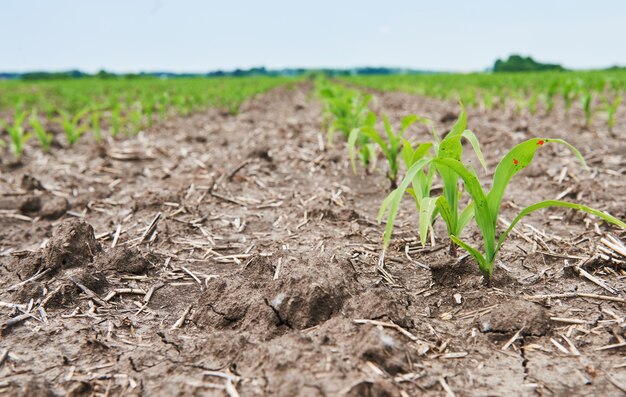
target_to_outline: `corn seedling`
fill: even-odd
[[[102,132],[100,120],[101,114],[99,111],[94,111],[92,114],[92,120],[91,127],[94,139],[97,143],[102,141]]]
[[[29,118],[29,123],[39,141],[41,146],[44,151],[48,151],[52,143],[53,139],[53,135],[47,132],[43,126],[36,111],[33,111]]]
[[[10,138],[10,142],[9,146],[12,152],[18,160],[23,152],[26,143],[33,135],[26,133],[25,129],[23,128],[23,124],[26,117],[26,111],[20,110],[15,113],[14,119],[12,124],[6,124],[5,127],[8,133]]]
[[[534,138],[517,145],[504,156],[498,165],[493,178],[492,187],[489,192],[485,192],[473,169],[469,169],[459,160],[453,157],[429,159],[422,159],[413,165],[400,185],[392,199],[389,222],[393,222],[397,208],[402,195],[410,183],[414,175],[421,171],[423,167],[431,163],[435,165],[439,173],[444,169],[456,174],[464,181],[465,187],[472,199],[474,219],[482,236],[484,248],[484,254],[460,239],[458,235],[449,235],[452,241],[467,251],[477,262],[480,270],[485,278],[489,279],[493,271],[497,254],[509,233],[522,218],[537,210],[549,207],[558,207],[569,208],[583,211],[626,229],[626,224],[618,219],[609,215],[586,206],[559,200],[546,200],[524,208],[513,220],[509,227],[496,239],[496,225],[504,193],[513,176],[530,164],[537,150],[547,143],[559,143],[569,148],[582,163],[586,167],[583,157],[577,149],[561,139]],[[385,247],[389,241],[385,236]]]
[[[356,174],[355,154],[358,150],[359,159],[365,168],[367,173],[369,171],[369,166],[376,158],[376,144],[384,144],[384,141],[382,142],[371,141],[370,135],[374,135],[371,131],[376,133],[374,128],[377,119],[375,113],[369,112],[361,127],[353,128],[348,137],[348,145],[349,155],[353,171]]]
[[[336,85],[329,85],[319,89],[320,97],[324,102],[327,121],[327,139],[329,144],[332,144],[335,132],[340,131],[347,141],[352,131],[364,125],[370,113],[369,106],[372,97],[368,95],[361,95],[359,92]]]
[[[67,111],[61,111],[59,120],[61,125],[63,129],[67,140],[70,145],[73,145],[78,142],[83,133],[88,129],[88,125],[80,125],[82,119],[90,109],[86,108],[71,116]]]
[[[403,181],[385,200],[379,211],[378,217],[381,221],[385,211],[389,210],[387,225],[384,236],[384,245],[387,246],[390,240],[393,226],[400,202],[405,192],[409,193],[415,200],[419,213],[419,221],[420,239],[424,246],[426,239],[426,231],[438,213],[446,225],[447,231],[450,236],[459,236],[473,216],[473,206],[471,202],[463,210],[459,211],[461,193],[458,186],[459,176],[452,170],[444,166],[440,166],[435,160],[451,159],[457,161],[461,161],[463,152],[461,141],[464,138],[470,143],[481,165],[486,169],[486,165],[477,139],[474,133],[466,128],[467,124],[467,115],[464,107],[461,102],[461,114],[450,132],[440,141],[433,127],[434,142],[429,144],[422,144],[414,151],[406,141],[404,145],[404,156],[408,171]],[[443,183],[443,194],[438,197],[432,197],[430,192],[433,176],[433,172],[437,172]],[[456,256],[456,245],[452,242],[450,249],[452,254]],[[435,156],[426,156],[432,146]],[[425,172],[423,168],[430,164],[429,170]]]
[[[111,121],[110,119],[111,126],[110,135],[114,137],[118,135],[121,131],[122,125],[121,106],[119,102],[112,107],[111,113]]]
[[[355,148],[360,137],[363,144],[362,148],[368,145],[368,141],[374,142],[381,150],[387,159],[389,169],[387,173],[387,177],[391,184],[392,189],[397,188],[397,176],[399,167],[398,158],[402,143],[403,136],[408,128],[419,119],[414,115],[407,116],[402,119],[401,127],[398,133],[395,133],[386,115],[383,115],[383,123],[387,141],[382,137],[374,127],[376,120],[374,113],[370,112],[363,127],[352,129],[348,139],[348,146],[350,159],[354,173],[356,173],[355,156]],[[373,150],[368,147],[367,151],[373,155]]]
[[[612,130],[615,124],[615,116],[622,99],[621,95],[617,95],[612,102],[605,98],[605,107],[607,112],[608,118],[608,125],[609,131],[613,131]]]
[[[572,105],[575,95],[574,90],[574,86],[573,82],[569,81],[567,83],[563,85],[562,95],[565,106],[565,110],[567,114],[569,111]]]
[[[546,113],[550,115],[553,110],[554,106],[554,97],[557,93],[558,89],[558,83],[556,82],[552,82],[554,83],[550,84],[545,95],[545,97]]]
[[[539,94],[537,93],[533,93],[528,100],[528,109],[530,114],[534,116],[536,114],[538,101],[539,99]]]
[[[585,119],[585,123],[586,127],[590,127],[591,125],[593,113],[592,105],[593,95],[591,92],[585,92],[582,97],[582,106],[584,111]]]
[[[132,128],[131,133],[134,134],[138,133],[142,129],[143,125],[144,117],[142,106],[140,102],[136,102],[132,107],[131,116],[130,114]]]
[[[5,124],[5,128],[7,129],[10,139],[10,148],[16,159],[20,158],[23,152],[25,144],[33,135],[26,133],[23,125],[26,115],[26,111],[20,111],[16,112],[12,125]]]

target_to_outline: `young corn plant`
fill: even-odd
[[[529,113],[533,116],[535,115],[537,111],[537,107],[539,99],[539,94],[537,93],[533,93],[528,100],[528,107]]]
[[[584,111],[585,119],[585,125],[588,129],[591,125],[593,115],[593,111],[592,106],[593,95],[591,92],[587,91],[583,94],[582,99],[582,106]]]
[[[605,104],[605,108],[607,112],[608,118],[608,125],[609,131],[613,131],[612,130],[615,124],[615,116],[622,99],[622,95],[616,95],[612,102],[607,98],[604,99]]]
[[[102,131],[100,119],[101,115],[100,111],[96,110],[92,112],[91,127],[93,135],[95,141],[99,143],[102,141]]]
[[[461,194],[459,187],[459,176],[452,170],[440,165],[436,160],[450,159],[461,161],[463,153],[462,139],[466,139],[472,147],[479,161],[486,171],[486,166],[478,140],[473,132],[467,129],[467,115],[464,107],[461,102],[461,114],[452,129],[441,142],[433,127],[434,142],[429,144],[422,144],[414,151],[405,144],[405,161],[408,171],[402,183],[385,200],[380,209],[378,219],[381,220],[385,212],[389,210],[387,225],[384,236],[384,247],[388,245],[400,202],[405,192],[409,193],[415,200],[419,213],[419,225],[421,244],[425,244],[427,231],[437,215],[440,215],[446,226],[449,236],[459,236],[472,218],[474,214],[472,203],[468,204],[463,210],[459,210]],[[430,193],[434,172],[439,175],[443,183],[443,191],[441,196],[432,197]],[[456,257],[456,244],[451,240],[450,251],[452,255]],[[432,147],[436,153],[432,156],[426,156]],[[429,165],[428,172],[422,169]]]
[[[411,115],[404,117],[401,122],[401,127],[397,134],[394,131],[386,115],[383,115],[383,123],[387,141],[382,137],[375,128],[376,117],[372,111],[367,118],[364,126],[352,130],[349,136],[348,141],[349,155],[353,170],[356,175],[355,153],[357,144],[359,137],[365,145],[368,145],[368,141],[374,142],[381,150],[387,159],[389,169],[387,173],[387,177],[393,190],[397,187],[397,178],[399,167],[398,156],[400,152],[403,136],[408,128],[419,119],[416,115]],[[372,149],[366,149],[371,153]],[[362,139],[365,136],[367,140]]]
[[[110,120],[110,135],[113,137],[117,136],[121,132],[122,124],[121,106],[119,102],[116,102],[113,107],[111,111]]]
[[[348,137],[348,145],[349,155],[353,171],[356,175],[356,170],[355,153],[358,153],[359,160],[368,174],[370,171],[370,167],[375,166],[376,158],[376,143],[372,143],[370,139],[369,132],[373,130],[377,119],[375,113],[369,112],[367,116],[363,121],[363,125],[352,130]]]
[[[12,153],[14,154],[15,158],[19,160],[23,152],[26,142],[33,136],[26,132],[23,126],[24,121],[26,117],[26,111],[20,111],[16,112],[12,125],[7,124],[3,121],[0,120],[5,126],[0,125],[0,127],[6,128],[10,138],[10,143],[9,145]]]
[[[569,208],[583,211],[626,229],[626,223],[612,216],[583,205],[559,200],[550,200],[542,201],[524,208],[513,220],[507,229],[497,239],[496,234],[496,225],[504,193],[513,176],[528,166],[532,161],[537,150],[547,143],[559,143],[569,148],[582,163],[586,167],[583,157],[577,149],[561,139],[534,138],[517,145],[506,154],[499,163],[494,174],[491,191],[485,192],[473,169],[466,167],[459,159],[449,158],[424,159],[411,168],[397,190],[398,197],[403,189],[407,189],[411,177],[420,171],[425,165],[432,163],[436,165],[438,170],[446,169],[456,174],[464,181],[465,187],[472,199],[474,218],[483,239],[483,253],[476,248],[461,240],[458,235],[449,235],[452,241],[467,251],[477,262],[480,270],[487,281],[491,277],[494,267],[497,254],[510,232],[521,219],[533,212],[548,207],[558,207]],[[398,200],[397,195],[393,200]]]
[[[80,124],[85,115],[89,112],[90,108],[85,108],[72,116],[67,111],[61,110],[59,120],[63,129],[67,140],[70,145],[76,144],[85,131],[90,127],[86,124]]]
[[[48,151],[53,141],[53,135],[45,130],[42,124],[36,111],[33,111],[29,118],[29,124],[35,133],[35,134],[39,141],[41,146],[44,151]]]
[[[359,128],[365,124],[370,113],[369,104],[373,98],[369,95],[361,95],[359,92],[336,85],[329,85],[320,89],[319,93],[320,97],[324,103],[328,127],[327,132],[327,140],[331,145],[336,131],[340,131],[347,140],[350,134],[355,128]]]
[[[576,95],[574,83],[572,81],[568,81],[563,85],[562,90],[562,97],[565,105],[565,109],[566,113],[569,113],[569,111],[572,105],[574,99]]]
[[[546,110],[546,114],[551,114],[554,108],[554,96],[557,94],[558,90],[558,84],[555,80],[548,88],[544,98]]]
[[[144,116],[141,102],[135,102],[132,106],[132,110],[130,115],[131,123],[131,134],[137,134],[143,128],[144,122]]]

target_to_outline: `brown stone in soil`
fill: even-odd
[[[100,244],[96,241],[93,228],[85,222],[79,219],[71,219],[65,221],[59,225],[52,238],[48,243],[44,251],[46,267],[55,270],[76,267],[81,267],[89,265],[92,261],[94,257],[101,249]]]
[[[122,273],[141,274],[146,272],[150,265],[149,261],[143,257],[141,253],[137,248],[120,246],[113,248],[98,256],[96,261],[98,268],[105,270],[113,270]]]

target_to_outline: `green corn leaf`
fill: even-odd
[[[451,138],[459,136],[466,130],[467,122],[467,115],[466,110],[463,104],[463,102],[459,102],[461,107],[461,112],[451,131],[446,137],[446,138],[450,137]]]
[[[367,137],[375,143],[381,148],[383,152],[386,157],[389,157],[389,154],[386,142],[385,142],[375,129],[371,127],[362,127],[361,130],[362,134]]]
[[[363,126],[372,128],[375,126],[377,119],[377,118],[375,113],[370,111],[367,115],[363,123]]]
[[[402,136],[409,127],[413,124],[418,121],[418,117],[415,115],[408,115],[403,118],[401,122],[401,129],[400,136]]]
[[[512,177],[531,163],[536,151],[546,143],[559,143],[569,148],[581,162],[586,169],[587,167],[583,157],[577,149],[565,141],[560,139],[538,138],[533,138],[519,144],[510,150],[501,160],[496,169],[493,179],[492,188],[488,195],[489,210],[494,214],[494,219],[497,219],[498,213],[505,190]]]
[[[356,174],[356,164],[355,159],[356,145],[360,132],[361,134],[361,129],[359,128],[354,128],[350,133],[348,139],[348,146],[349,156],[352,168],[354,174]]]
[[[492,260],[495,253],[495,230],[496,224],[492,214],[489,209],[487,198],[476,175],[467,170],[463,164],[459,161],[454,159],[437,159],[432,162],[437,164],[439,169],[448,169],[456,174],[463,179],[467,191],[470,195],[474,203],[474,215],[478,226],[483,236],[485,249],[485,256],[488,261]]]
[[[477,138],[474,133],[470,130],[466,130],[462,133],[462,137],[463,137],[469,141],[480,163],[485,171],[487,171],[487,167]]]
[[[463,148],[460,141],[466,128],[467,122],[467,115],[462,102],[460,102],[461,108],[461,113],[458,118],[452,129],[440,143],[437,155],[438,159],[448,159],[461,160]],[[436,168],[443,182],[443,194],[451,210],[450,217],[446,223],[449,231],[452,233],[457,230],[458,212],[457,213],[459,195],[458,186],[458,176],[455,171],[447,167]]]
[[[425,197],[420,201],[419,214],[419,221],[420,241],[423,247],[425,246],[427,237],[428,230],[431,225],[431,220],[432,220],[434,211],[437,209],[437,198],[429,197]]]
[[[395,135],[387,117],[384,113],[383,115],[383,123],[384,129],[386,134],[389,139],[393,139],[395,136]]]
[[[410,169],[408,170],[406,175],[396,190],[392,193],[392,197],[387,206],[389,211],[383,242],[385,249],[388,245],[390,240],[394,222],[399,208],[400,203],[404,194],[418,172],[421,172],[424,167],[430,163],[433,160],[429,158],[422,158],[412,165]]]
[[[394,189],[393,191],[389,193],[385,199],[383,201],[380,208],[379,209],[377,217],[377,222],[380,223],[382,222],[382,219],[390,204],[393,199],[397,189]]]
[[[473,218],[474,214],[474,203],[470,202],[460,214],[457,226],[457,235],[461,236],[460,235],[471,219]]]
[[[412,164],[412,158],[415,151],[409,141],[403,138],[402,141],[403,146],[402,150],[402,154],[404,161],[406,167],[409,168]]]
[[[575,209],[585,212],[598,217],[606,221],[606,222],[614,224],[626,230],[626,223],[612,216],[600,211],[591,208],[584,205],[557,200],[546,200],[527,207],[523,209],[511,223],[505,232],[500,236],[496,250],[496,253],[498,251],[510,232],[519,221],[524,217],[537,210],[549,207],[559,207]]]
[[[488,262],[486,258],[477,250],[461,240],[457,237],[453,235],[449,236],[453,242],[459,246],[467,251],[477,262],[480,270],[487,279],[491,276],[493,269],[493,263]]]
[[[414,164],[417,161],[423,158],[429,151],[433,146],[433,143],[429,142],[427,143],[423,143],[418,146],[413,153],[413,154],[410,161],[410,165]]]
[[[363,151],[367,153],[367,158],[368,160],[363,163],[367,166],[371,166],[371,169],[375,169],[377,164],[376,144],[369,143],[364,146],[364,150]]]
[[[439,196],[436,200],[436,207],[438,211],[448,228],[448,234],[452,235],[455,231],[449,229],[453,223],[452,216],[452,211],[448,202],[444,196]]]

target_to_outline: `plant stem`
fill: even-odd
[[[450,241],[449,254],[454,258],[458,257],[457,246],[453,241]]]

